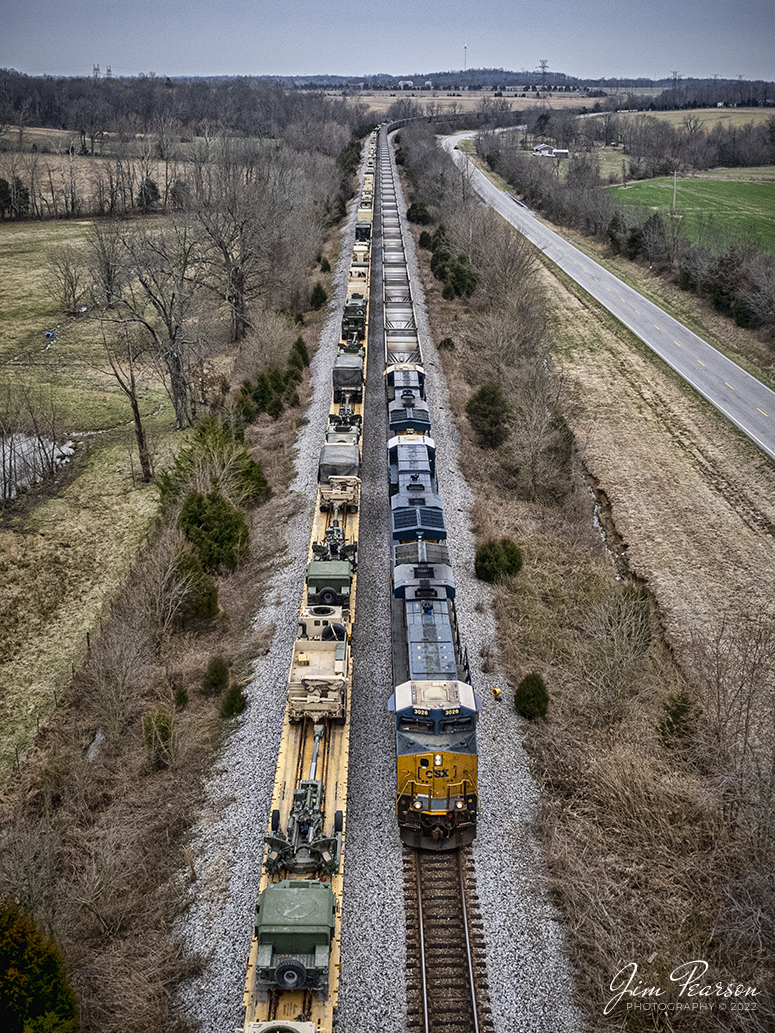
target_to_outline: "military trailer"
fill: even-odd
[[[323,485],[329,485],[334,477],[358,478],[360,471],[360,452],[357,444],[329,443],[322,447],[319,458],[318,482]]]
[[[258,946],[256,965],[256,987],[267,990],[276,986],[283,990],[320,989],[328,991],[329,954],[334,934],[337,907],[336,898],[330,883],[316,880],[286,879],[269,885],[259,894],[255,919],[255,934]]]
[[[307,566],[306,584],[308,605],[338,606],[349,608],[352,577],[354,569],[352,561],[348,558],[338,559],[314,559]]]

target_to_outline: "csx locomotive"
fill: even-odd
[[[388,147],[382,147],[380,158],[385,374],[389,437],[387,444],[391,531],[393,672],[395,689],[388,705],[396,720],[397,784],[396,810],[402,841],[417,848],[435,850],[453,849],[474,839],[478,808],[476,723],[481,704],[472,687],[467,653],[461,644],[455,607],[455,584],[449,555],[443,505],[438,493],[436,453],[425,389],[425,377],[396,193],[393,166]]]

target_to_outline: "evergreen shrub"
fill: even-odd
[[[508,434],[508,425],[512,417],[512,413],[501,387],[494,383],[487,383],[474,394],[466,405],[466,413],[482,448],[497,448],[505,442]]]
[[[221,703],[220,712],[221,719],[228,720],[239,715],[245,710],[248,700],[243,688],[238,684],[234,684],[228,690]]]
[[[206,696],[213,696],[220,695],[227,686],[229,678],[229,666],[226,660],[220,656],[216,656],[211,659],[202,682],[202,693]]]
[[[76,998],[69,984],[61,957],[54,940],[45,936],[32,920],[15,903],[7,902],[0,905],[0,1022],[3,1033],[77,1033],[78,1025]]]
[[[530,673],[522,680],[517,688],[515,696],[515,708],[519,714],[529,720],[545,716],[548,710],[549,699],[546,685],[540,674]]]
[[[489,583],[493,583],[503,577],[516,575],[521,570],[523,562],[521,552],[517,545],[509,537],[498,540],[491,540],[484,543],[477,549],[475,560],[475,572],[478,579]]]
[[[324,306],[327,300],[327,293],[322,284],[318,281],[312,291],[310,299],[310,305],[313,310],[318,310]]]
[[[213,491],[206,495],[193,491],[188,494],[181,510],[178,526],[192,546],[205,571],[216,571],[220,568],[234,569],[249,551],[249,531],[243,514],[217,491]]]

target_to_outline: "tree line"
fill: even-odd
[[[562,412],[568,402],[567,385],[552,363],[553,340],[549,332],[546,309],[537,280],[539,266],[534,251],[526,240],[481,203],[470,182],[470,171],[458,169],[438,146],[434,127],[420,122],[401,131],[397,156],[409,177],[415,200],[407,214],[429,228],[420,234],[419,244],[430,252],[429,270],[443,283],[442,298],[476,314],[476,319],[460,319],[459,338],[440,341],[440,348],[453,346],[464,355],[465,377],[472,395],[468,417],[477,439],[499,465],[500,482],[522,500],[563,503],[573,490],[571,437]]]
[[[477,152],[531,206],[540,210],[552,222],[610,242],[614,252],[645,261],[664,273],[677,276],[680,287],[710,298],[716,307],[745,327],[775,327],[775,258],[754,231],[736,237],[716,226],[710,217],[700,223],[695,241],[690,241],[683,230],[679,212],[664,217],[644,205],[621,204],[602,177],[595,152],[581,150],[569,157],[564,177],[559,179],[553,163],[536,158],[525,150],[521,140],[489,132],[478,135]],[[775,142],[767,144],[771,158],[775,157]],[[769,127],[758,127],[761,133],[769,134]],[[692,135],[687,129],[683,142]]]
[[[207,125],[231,134],[264,138],[286,137],[295,125],[297,131],[312,131],[317,142],[325,140],[325,127],[331,122],[351,128],[364,119],[364,107],[343,98],[284,90],[272,84],[241,77],[224,81],[204,79],[175,81],[150,74],[128,79],[109,78],[29,76],[11,69],[0,69],[0,125],[8,132],[15,129],[21,143],[27,126],[37,126],[76,131],[84,148],[94,154],[94,144],[102,135],[116,132],[127,125],[136,132],[148,133],[161,123],[180,125],[190,135],[201,135]]]
[[[114,216],[157,208],[179,208],[186,198],[190,168],[209,164],[220,139],[262,140],[264,146],[281,148],[292,154],[318,154],[335,160],[353,137],[361,138],[371,127],[362,107],[339,98],[284,92],[270,86],[249,81],[177,83],[144,76],[136,80],[36,79],[0,70],[0,218],[58,218],[89,214]],[[32,126],[57,130],[48,137],[29,133]]]

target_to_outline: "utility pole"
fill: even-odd
[[[541,78],[541,87],[542,91],[546,89],[546,77],[548,65],[548,59],[541,59],[539,62],[540,66]]]
[[[464,45],[464,73],[467,69],[467,47],[468,46]]]

